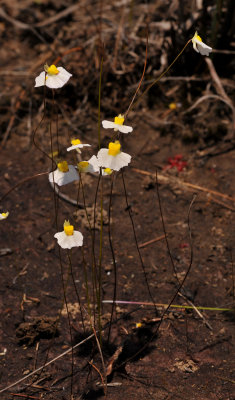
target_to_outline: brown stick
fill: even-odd
[[[209,71],[213,81],[214,81],[215,87],[216,90],[218,95],[222,96],[228,103],[232,104],[232,102],[231,100],[226,93],[223,87],[220,79],[216,71],[213,63],[212,60],[206,57],[205,58],[205,62],[206,62],[209,69]]]
[[[165,235],[161,235],[163,236],[160,236],[151,240],[148,241],[141,244],[139,244],[139,248],[142,248],[147,246],[158,241],[165,239]]]
[[[36,397],[28,395],[14,393],[10,393],[10,395],[14,396],[23,397],[29,399],[33,399],[40,400],[40,398],[38,397]]]
[[[37,23],[33,26],[38,27],[43,27],[51,24],[58,21],[60,19],[61,19],[74,12],[81,6],[78,1],[78,3],[68,7],[60,12],[47,19]]]
[[[158,174],[158,177],[159,181],[166,182],[166,183],[171,181],[180,185],[185,186],[189,188],[197,190],[208,193],[213,194],[216,196],[221,197],[232,202],[235,202],[235,198],[229,196],[225,194],[209,189],[198,185],[192,184],[188,182],[183,181],[178,178],[170,178],[162,174]],[[136,168],[132,168],[132,170],[143,175],[151,176],[155,177],[155,174],[148,171],[141,170]],[[228,206],[227,205],[223,203],[224,206]]]

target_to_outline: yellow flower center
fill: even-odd
[[[124,116],[120,114],[119,115],[115,117],[114,122],[114,123],[119,125],[123,125],[124,121]]]
[[[108,154],[112,156],[117,156],[120,152],[120,150],[121,146],[119,141],[114,141],[116,142],[110,142],[109,145],[109,149]]]
[[[64,225],[64,231],[67,236],[72,236],[74,232],[74,226],[70,225]]]
[[[80,143],[82,142],[78,139],[73,139],[72,141],[71,139],[71,144],[74,145],[82,144]]]
[[[109,168],[105,168],[104,171],[106,174],[111,175],[113,171],[113,170]]]
[[[46,72],[50,75],[55,75],[59,74],[60,71],[58,70],[54,64],[50,66],[47,66],[46,68]]]
[[[202,42],[202,40],[200,36],[198,35],[197,31],[196,31],[193,38],[192,37],[192,42],[194,42],[194,40],[198,40],[198,41]]]
[[[175,110],[177,107],[176,103],[170,103],[169,106],[170,111],[171,110]]]
[[[8,213],[2,213],[2,217],[6,218],[8,215]]]
[[[195,35],[196,37],[196,39],[202,42],[202,41],[201,37],[197,34]]]
[[[85,161],[81,161],[83,162],[79,162],[78,165],[78,170],[81,172],[86,172],[87,169],[89,165],[89,162]]]
[[[69,171],[68,163],[65,161],[61,161],[63,162],[58,163],[58,165],[57,165],[59,170],[64,173],[65,173]]]

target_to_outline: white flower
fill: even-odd
[[[96,156],[94,155],[87,161],[83,161],[78,163],[77,166],[80,173],[85,173],[89,172],[92,173],[96,173],[100,172],[100,167],[99,162]],[[101,168],[101,172],[103,176],[109,175],[113,174],[111,173],[114,171],[109,168]]]
[[[120,151],[121,146],[118,140],[114,142],[115,143],[111,142],[109,143],[109,147],[108,149],[104,148],[100,149],[97,155],[99,166],[103,168],[108,168],[112,170],[119,171],[122,167],[127,166],[130,162],[132,157],[128,154]]]
[[[62,67],[58,67],[58,68],[54,65],[48,66],[47,63],[44,67],[45,71],[41,72],[39,76],[35,78],[35,87],[38,87],[46,85],[48,87],[52,89],[55,89],[63,87],[68,81],[72,75]]]
[[[99,172],[100,169],[97,157],[94,155],[87,161],[82,161],[77,164],[78,169],[80,173],[84,173],[91,172],[89,173]]]
[[[112,128],[115,130],[113,131],[119,131],[126,134],[133,131],[133,128],[129,126],[123,125],[124,121],[124,116],[120,114],[119,115],[115,117],[114,122],[108,121],[106,120],[102,121],[102,124],[103,128],[107,129]]]
[[[71,145],[68,149],[67,147],[67,151],[76,150],[77,150],[77,152],[81,153],[80,148],[82,148],[86,146],[90,146],[89,147],[92,145],[88,144],[82,144],[80,140],[78,139],[75,139],[71,140],[72,147]]]
[[[74,231],[74,226],[70,225],[69,221],[65,221],[64,224],[64,230],[61,232],[56,233],[54,236],[57,240],[60,247],[64,249],[70,249],[73,247],[79,247],[83,245],[83,235],[78,231]]]
[[[8,217],[9,213],[10,212],[5,212],[7,213],[0,213],[0,220],[6,219]]]
[[[195,34],[193,38],[192,39],[193,47],[195,51],[203,55],[209,56],[209,53],[212,52],[212,48],[208,46],[204,43],[202,41],[201,37],[195,31]]]
[[[63,161],[57,164],[58,168],[54,171],[50,173],[49,174],[49,180],[51,183],[55,183],[59,186],[62,186],[70,183],[74,181],[79,180],[79,176],[77,172],[75,167],[72,165],[68,165],[66,161]]]

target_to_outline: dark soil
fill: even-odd
[[[111,177],[105,177],[99,187],[96,208],[95,253],[98,266],[99,254],[101,190],[103,194],[104,222],[101,272],[103,300],[113,300],[116,265],[116,300],[149,303],[182,305],[182,308],[170,307],[164,315],[161,306],[120,303],[115,308],[109,342],[107,325],[111,317],[112,305],[104,302],[102,313],[102,352],[107,373],[107,398],[112,400],[131,399],[235,400],[234,329],[234,213],[235,209],[234,168],[235,159],[232,111],[234,96],[234,29],[232,23],[234,4],[226,0],[219,19],[215,16],[216,2],[210,1],[199,10],[191,2],[163,1],[80,1],[71,11],[72,1],[3,1],[0,8],[1,58],[0,106],[1,120],[1,195],[8,194],[1,199],[1,212],[9,211],[9,217],[0,223],[1,320],[0,325],[0,391],[68,349],[93,333],[88,315],[84,269],[86,264],[89,290],[92,295],[92,243],[84,209],[55,196],[46,175],[52,165],[46,154],[51,153],[50,132],[56,149],[58,126],[59,157],[72,161],[74,154],[65,152],[73,135],[93,146],[82,153],[86,159],[98,151],[98,89],[101,55],[103,59],[101,102],[101,119],[111,119],[127,110],[142,73],[144,65],[147,21],[149,32],[148,60],[143,88],[166,68],[197,29],[207,44],[228,53],[215,52],[211,58],[225,92],[220,92],[203,57],[195,52],[190,44],[169,73],[130,110],[126,123],[133,126],[133,133],[120,139],[123,150],[133,156],[130,166],[113,178],[111,226],[109,220]],[[95,337],[73,351],[73,364],[70,352],[42,370],[0,394],[1,400],[20,399],[70,399],[72,381],[73,400],[105,398],[102,380],[105,375]],[[51,91],[46,90],[46,113],[43,119],[44,89],[34,87],[34,79],[42,70],[44,63],[52,64],[59,57],[58,65],[63,65],[73,76],[67,85],[56,91],[54,100]],[[73,279],[66,280],[70,263],[66,251],[58,249],[54,235],[67,218],[84,236],[84,249],[72,249],[71,256]],[[87,207],[92,217],[98,178],[92,175],[84,175],[83,181]],[[61,192],[76,202],[78,184],[72,184],[61,188]],[[107,146],[113,132],[101,128],[101,145]],[[197,307],[227,308],[232,311],[204,310],[186,309],[193,304]],[[171,256],[167,248],[160,209],[159,195]],[[63,303],[62,276],[65,287],[69,318]],[[80,315],[77,292],[82,305],[84,323]],[[188,271],[186,279],[178,294],[177,290]],[[136,247],[135,234],[139,247],[139,254]],[[80,192],[79,203],[84,203]],[[58,14],[67,8],[68,13]],[[127,194],[123,186],[123,175]],[[110,245],[109,227],[112,240]]]

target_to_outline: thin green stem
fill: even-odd
[[[146,28],[146,43],[145,58],[144,67],[142,75],[139,83],[133,97],[127,110],[125,114],[124,113],[124,118],[126,119],[128,115],[130,110],[139,90],[140,90],[141,85],[144,78],[145,73],[147,64],[148,45],[148,25]]]
[[[170,301],[162,314],[161,318],[158,325],[149,342],[148,342],[133,356],[124,362],[128,362],[139,354],[144,350],[157,334],[163,321],[164,317],[173,303],[184,284],[191,270],[193,261],[193,248],[191,231],[190,224],[190,215],[191,209],[195,200],[195,196],[193,196],[193,198],[190,204],[188,212],[188,225],[189,233],[190,245],[191,253],[189,265],[187,270],[181,283],[174,294],[171,300]],[[157,189],[158,191],[158,185],[157,172],[156,170],[156,175]],[[122,364],[118,366],[120,367],[124,364]]]
[[[93,299],[96,295],[96,299],[98,307],[99,308],[100,299],[99,292],[99,288],[97,283],[96,268],[96,262],[95,253],[96,252],[92,251],[92,273],[93,285],[93,289],[94,291],[95,289],[95,295],[93,291]],[[89,216],[87,211],[85,193],[84,188],[82,180],[82,175],[83,174],[79,173],[81,186],[83,199],[84,208],[89,227],[89,231],[91,236],[92,246],[92,250],[94,247],[94,234],[93,236],[92,228]],[[93,311],[94,313],[94,325],[95,323],[95,306]]]
[[[123,170],[121,170],[123,185],[126,203],[127,208],[131,223],[136,247],[140,261],[146,284],[149,295],[154,305],[154,307],[156,315],[158,315],[158,313],[157,308],[156,308],[154,299],[151,292],[149,284],[145,267],[141,254],[137,239],[135,227],[130,205],[129,205],[127,192],[125,182]]]
[[[108,344],[109,342],[111,332],[111,328],[114,314],[117,289],[117,267],[116,263],[115,254],[112,242],[111,226],[111,222],[112,202],[112,197],[114,182],[114,178],[115,177],[111,176],[111,182],[110,195],[109,199],[110,199],[109,203],[108,220],[108,231],[109,243],[112,255],[114,270],[114,285],[113,300],[111,314],[109,326],[108,337]]]
[[[99,283],[98,292],[98,297],[97,301],[98,311],[98,326],[100,339],[100,343],[102,346],[102,339],[101,335],[102,331],[101,320],[101,307],[102,305],[101,300],[102,280],[102,265],[103,245],[103,186],[102,171],[100,170],[101,191],[100,192],[100,210],[101,218],[100,235],[99,256],[99,260],[98,281],[98,285]]]
[[[182,54],[188,45],[191,41],[193,39],[190,39],[185,45],[178,55],[175,58],[172,62],[167,68],[166,70],[162,72],[158,78],[152,82],[138,98],[134,104],[131,105],[134,106],[138,104],[141,99],[156,83],[160,81],[160,80],[172,67],[178,59]],[[130,110],[131,109],[127,110],[130,111]]]
[[[48,172],[42,172],[29,177],[25,178],[20,181],[15,185],[8,190],[0,199],[0,203],[12,192],[17,188],[24,184],[24,183],[29,181],[35,178],[42,176],[48,175]]]
[[[57,151],[59,155],[59,141],[58,126],[58,109],[56,109],[55,96],[55,92],[53,88],[52,90],[52,102],[53,106],[52,111],[52,118],[53,116],[53,111],[55,110],[57,111],[56,114],[56,133],[57,147]]]
[[[81,317],[83,329],[83,330],[85,334],[85,330],[84,319],[82,309],[80,297],[78,292],[74,277],[73,272],[72,262],[71,255],[71,254],[68,250],[68,258],[69,262],[70,270],[71,275],[73,284],[76,294],[78,301]]]
[[[149,306],[153,306],[153,303],[149,302],[133,301],[115,300],[116,305],[117,304],[138,305]],[[232,309],[228,308],[209,307],[199,306],[195,306],[196,308],[200,310],[211,311],[233,311]],[[194,307],[193,306],[185,305],[181,305],[171,304],[169,308],[188,309],[192,309],[193,311]],[[168,306],[168,304],[156,303],[156,306],[160,308],[167,308]],[[112,304],[113,300],[103,300],[103,303]]]
[[[92,255],[93,259],[92,266],[92,277],[93,293],[94,305],[95,303],[95,293],[96,295],[96,300],[97,306],[99,303],[99,289],[97,286],[97,267],[95,249],[95,236],[96,216],[96,209],[98,192],[100,181],[100,175],[99,175],[95,193],[94,203],[93,218],[93,223],[92,242]],[[95,307],[94,309],[94,325],[95,323]],[[98,281],[99,283],[99,278]]]
[[[88,312],[91,319],[91,305],[89,293],[88,281],[87,270],[87,264],[85,258],[84,249],[82,245],[83,266],[83,271],[85,280],[86,294],[88,308]]]
[[[43,114],[41,119],[36,127],[33,132],[32,141],[35,147],[43,154],[48,158],[51,160],[52,158],[37,144],[35,140],[36,134],[42,123],[46,115],[46,86],[44,86],[44,90],[43,107]],[[54,163],[55,168],[56,170],[57,166],[55,162]],[[52,169],[53,171],[53,168]]]
[[[71,375],[70,388],[70,392],[71,398],[72,400],[73,392],[73,385],[74,359],[74,351],[72,348],[71,355]],[[73,347],[73,343],[72,328],[71,324],[70,315],[68,307],[68,305],[66,297],[65,298],[66,311],[67,313],[68,321],[70,336],[71,343],[71,347]],[[69,254],[70,250],[67,250],[68,260],[69,258],[68,276],[68,282],[69,280],[69,276],[71,273],[71,259]]]
[[[99,84],[98,99],[98,144],[100,150],[101,142],[101,90],[102,80],[103,62],[103,56],[101,57],[100,68]]]

